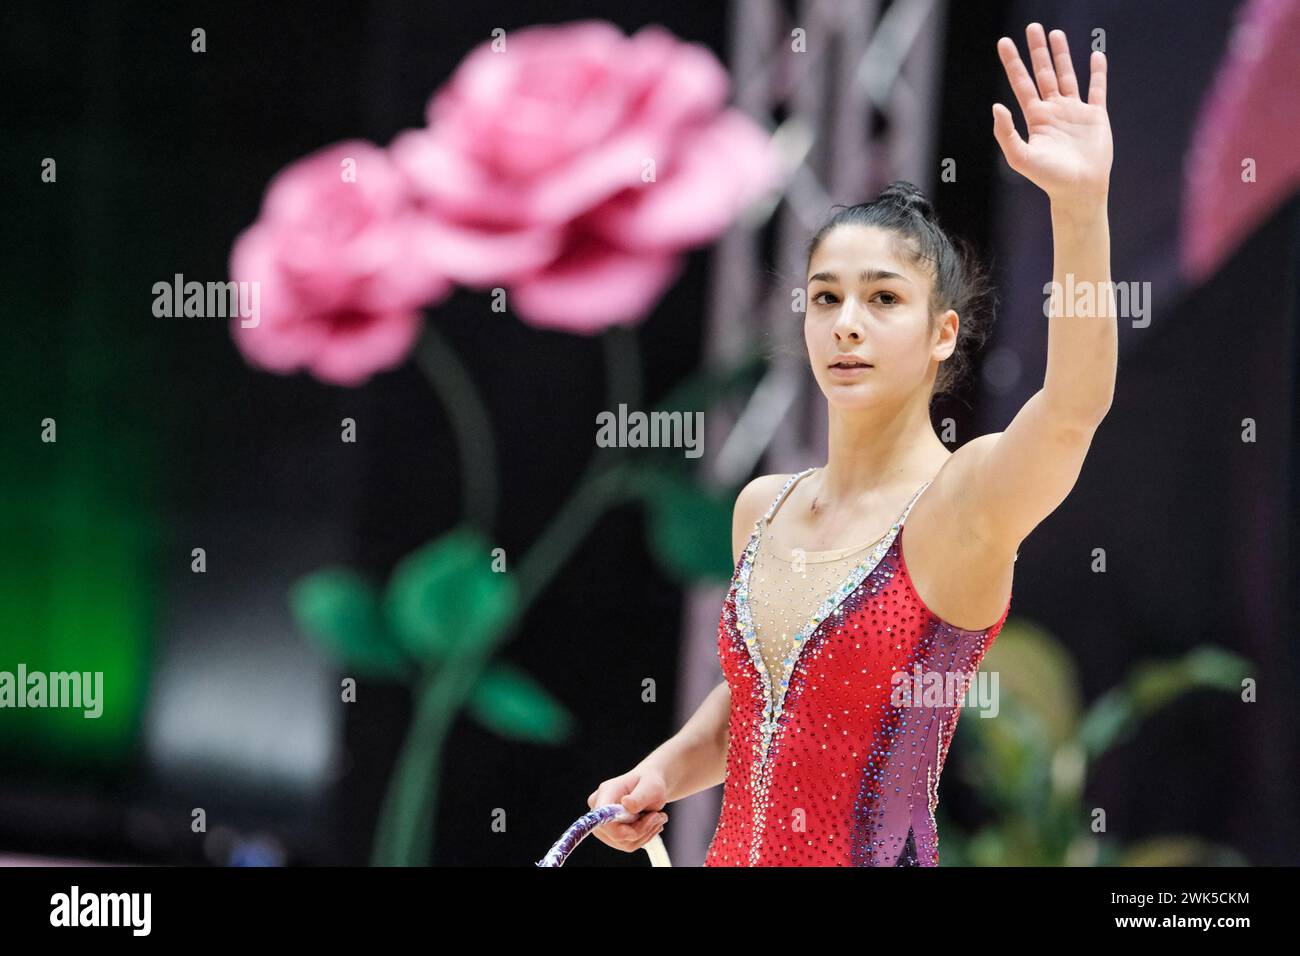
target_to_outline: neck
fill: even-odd
[[[910,400],[904,406],[874,407],[846,411],[829,405],[827,465],[820,471],[816,508],[853,502],[868,493],[897,482],[908,484],[930,478],[949,453],[933,430],[926,401]]]

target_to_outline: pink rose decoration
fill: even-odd
[[[446,277],[413,258],[414,232],[420,222],[404,177],[393,166],[386,152],[370,143],[357,140],[339,143],[303,158],[278,173],[269,184],[258,221],[238,236],[230,255],[231,279],[260,282],[260,313],[256,326],[244,327],[242,318],[231,319],[234,341],[251,364],[286,374],[304,368],[323,381],[352,387],[404,360],[417,340],[422,324],[421,306],[446,296],[452,287]]]
[[[1300,182],[1300,123],[1296,119],[1297,80],[1296,49],[1300,42],[1300,0],[1250,0],[1239,8],[1226,55],[1201,111],[1185,163],[1180,255],[1183,272],[1193,283],[1205,282],[1240,246],[1244,240],[1292,196]],[[1257,182],[1243,182],[1243,161],[1247,156],[1257,161]]]
[[[489,40],[471,52],[428,103],[428,128],[404,132],[389,146],[393,162],[407,177],[425,218],[417,232],[417,256],[434,271],[473,288],[509,287],[512,311],[532,325],[586,334],[642,320],[681,270],[684,250],[706,243],[724,231],[747,204],[777,184],[779,165],[767,132],[738,111],[726,108],[729,74],[705,46],[680,41],[660,26],[646,26],[630,38],[603,20],[537,26],[506,34],[497,53]],[[653,181],[642,181],[648,161],[653,161]]]

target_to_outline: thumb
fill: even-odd
[[[624,797],[622,802],[625,809],[633,813],[638,813],[646,808],[661,809],[663,804],[663,794],[654,777],[640,777],[634,788]]]
[[[1016,130],[1011,113],[1002,103],[994,103],[992,108],[994,121],[993,133],[1003,152],[1009,164],[1015,170],[1027,145]]]
[[[646,801],[644,793],[639,793],[635,788],[633,791],[625,795],[621,800],[622,805],[628,813],[637,814],[644,808]]]

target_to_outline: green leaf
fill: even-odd
[[[1216,690],[1239,694],[1241,682],[1249,673],[1250,662],[1211,644],[1195,647],[1182,657],[1171,660],[1148,661],[1135,666],[1123,686],[1108,691],[1090,709],[1080,728],[1080,739],[1090,755],[1095,757],[1114,745],[1131,737],[1143,719],[1187,693],[1196,690]]]
[[[508,664],[497,662],[484,673],[475,687],[468,703],[469,710],[480,723],[504,737],[547,744],[557,744],[571,737],[575,722],[571,714],[527,673]]]
[[[515,588],[506,573],[492,571],[491,546],[479,535],[470,529],[456,529],[438,538],[404,558],[394,570],[384,600],[385,615],[396,638],[411,655],[424,662],[439,662],[458,654],[475,651],[490,642],[505,624],[514,605]]]
[[[650,524],[648,536],[651,549],[663,569],[680,581],[688,584],[703,580],[727,582],[735,569],[731,559],[731,533],[733,502],[736,492],[719,493],[702,488],[689,479],[663,471],[641,485],[647,501]]]
[[[298,626],[321,650],[338,663],[354,669],[361,675],[390,678],[404,677],[410,669],[410,663],[387,630],[377,589],[359,575],[346,569],[330,568],[307,575],[295,582],[290,592],[290,607]]]

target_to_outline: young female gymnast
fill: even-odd
[[[1111,404],[1117,367],[1117,331],[1110,279],[1107,200],[1113,145],[1105,103],[1106,57],[1092,52],[1087,100],[1082,99],[1063,32],[1027,26],[1032,78],[1010,37],[998,40],[998,51],[1027,126],[1028,140],[1020,138],[1007,107],[993,104],[994,134],[1010,167],[1043,189],[1050,200],[1054,250],[1053,289],[1072,288],[1072,298],[1052,294],[1045,381],[1003,431],[974,438],[951,453],[936,435],[929,416],[931,398],[953,384],[984,333],[971,310],[984,288],[977,265],[940,229],[929,202],[909,183],[893,183],[873,201],[839,211],[811,238],[803,335],[813,374],[828,403],[828,462],[792,475],[768,475],[749,482],[736,500],[733,523],[734,574],[720,620],[718,650],[724,678],[680,731],[626,773],[605,781],[587,798],[591,808],[621,802],[627,814],[592,831],[605,843],[631,853],[664,828],[664,805],[722,782],[724,799],[705,865],[938,865],[938,783],[966,687],[1007,617],[1018,546],[1069,495],[1096,430]]]

